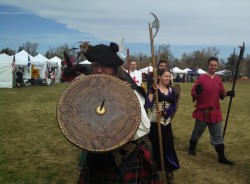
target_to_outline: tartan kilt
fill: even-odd
[[[122,160],[122,162],[118,167],[115,161],[113,153],[88,153],[85,164],[81,172],[78,182],[78,184],[127,184],[125,183],[132,184],[157,184],[161,183],[158,175],[156,165],[153,156],[152,148],[152,144],[147,140],[142,139],[133,152],[129,156]]]

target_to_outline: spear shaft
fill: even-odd
[[[125,49],[127,50],[127,62],[128,68],[127,66],[128,70],[128,74],[130,75],[130,59],[129,48]]]
[[[236,69],[233,81],[232,90],[233,92],[234,90],[236,81],[239,67],[239,65],[243,58],[245,47],[245,45],[243,41],[243,46],[240,46],[241,50],[240,48],[240,52],[238,60]],[[228,107],[226,119],[223,133],[223,139],[225,136],[225,134],[227,126],[229,115],[231,107],[232,99],[234,97],[230,96],[229,106]]]

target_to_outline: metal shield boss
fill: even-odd
[[[87,76],[79,77],[69,84],[69,85],[63,92],[60,97],[57,107],[57,118],[59,126],[64,136],[72,143],[88,152],[108,152],[116,149],[122,146],[132,139],[138,128],[141,120],[141,109],[139,101],[136,95],[128,83],[110,75],[89,75]]]

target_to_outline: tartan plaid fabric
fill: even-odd
[[[88,153],[87,157],[87,161],[83,168],[78,181],[78,184],[127,184],[156,184],[160,183],[159,179],[157,176],[157,170],[153,159],[152,150],[152,146],[150,142],[146,140],[141,140],[137,147],[129,156],[124,159],[119,168],[117,166],[112,153],[108,153],[98,154]]]

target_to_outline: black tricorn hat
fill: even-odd
[[[119,52],[119,47],[116,43],[112,42],[111,42],[109,46],[102,44],[97,45],[89,47],[87,51],[84,54],[88,61],[93,62],[97,62],[108,66],[117,67],[123,64],[123,60],[117,55],[118,50]]]

